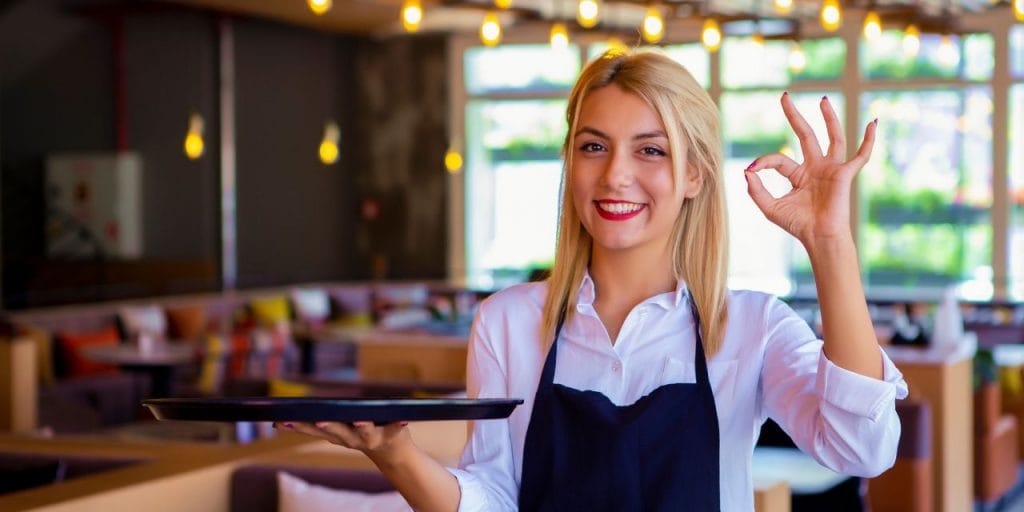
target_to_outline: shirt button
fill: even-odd
[[[619,372],[622,368],[621,362],[618,361],[614,361],[612,365],[612,370],[615,372]]]

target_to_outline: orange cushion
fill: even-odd
[[[73,377],[105,373],[112,373],[118,371],[116,366],[93,361],[82,354],[82,350],[87,347],[102,346],[117,346],[120,342],[120,336],[116,326],[111,326],[98,331],[74,333],[70,332],[61,332],[56,335],[61,353],[61,358],[63,370],[66,377]]]
[[[166,313],[168,320],[169,336],[175,340],[199,340],[204,335],[206,326],[206,312],[204,306],[200,304],[166,307]]]

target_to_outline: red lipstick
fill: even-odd
[[[641,205],[635,210],[623,213],[615,213],[602,209],[600,205],[626,204],[637,204],[627,201],[605,200],[597,200],[599,201],[594,201],[596,210],[600,217],[607,220],[618,221],[622,221],[630,219],[641,213],[646,207],[646,205]]]

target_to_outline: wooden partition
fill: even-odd
[[[25,433],[35,429],[37,418],[38,383],[36,360],[36,345],[32,339],[25,337],[15,337],[13,338],[0,338],[0,432]]]

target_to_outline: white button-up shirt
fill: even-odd
[[[823,343],[786,304],[768,294],[746,291],[728,292],[728,321],[721,349],[709,360],[708,369],[717,409],[720,434],[719,462],[722,511],[753,511],[752,452],[762,423],[771,416],[801,449],[832,470],[848,475],[875,476],[893,465],[901,430],[894,399],[906,397],[907,389],[899,371],[880,349],[884,369],[882,381],[838,368],[823,355]],[[451,468],[461,487],[460,511],[517,510],[524,444],[548,344],[538,338],[547,283],[528,283],[500,291],[481,303],[472,327],[467,362],[467,394],[473,398],[520,398],[525,400],[507,420],[475,421],[458,469]],[[681,280],[676,291],[651,297],[629,312],[613,345],[593,306],[595,291],[589,274],[582,282],[574,316],[562,327],[553,382],[576,389],[599,391],[617,405],[630,405],[664,384],[696,382],[694,363],[695,334],[685,285]]]

